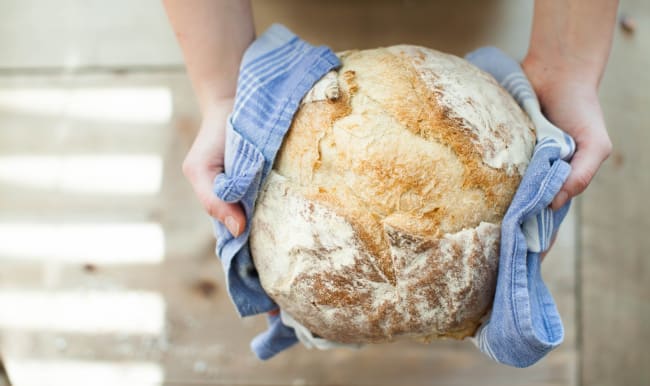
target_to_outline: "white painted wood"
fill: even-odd
[[[86,0],[42,1],[38,0],[2,0],[0,7],[0,69],[26,69],[43,68],[72,70],[89,67],[170,66],[182,66],[182,58],[174,36],[166,17],[161,0],[116,1]]]

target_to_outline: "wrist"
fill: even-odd
[[[568,91],[573,94],[578,95],[582,95],[586,97],[597,96],[598,89],[599,75],[592,72],[585,68],[560,61],[550,61],[541,59],[533,54],[529,53],[521,63],[523,69],[538,97],[543,104],[544,100],[559,92],[564,93]]]
[[[202,116],[203,120],[221,119],[229,114],[232,110],[234,103],[234,95],[230,96],[215,98],[201,99]]]
[[[195,93],[202,115],[206,115],[216,108],[217,109],[221,109],[223,105],[232,105],[235,97],[236,89],[236,84],[229,80],[224,81],[202,81],[201,84],[195,87]],[[233,83],[232,85],[225,83]]]

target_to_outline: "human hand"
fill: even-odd
[[[612,145],[607,132],[602,111],[597,94],[597,84],[576,73],[547,67],[529,57],[522,62],[522,66],[538,97],[545,116],[554,124],[573,137],[576,143],[576,151],[570,163],[572,168],[569,176],[551,204],[551,209],[556,210],[563,206],[568,200],[583,192],[589,184],[602,163],[607,159],[611,152]]]
[[[235,237],[239,236],[245,228],[246,222],[245,216],[241,207],[238,203],[228,203],[221,200],[213,193],[213,183],[216,176],[224,170],[225,138],[226,121],[234,102],[234,98],[224,98],[212,104],[205,110],[201,126],[193,144],[183,163],[183,173],[190,182],[197,197],[208,214],[226,226],[230,233]]]

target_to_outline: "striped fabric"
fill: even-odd
[[[532,87],[523,72],[519,70],[511,73],[500,80],[501,85],[510,93],[531,118],[536,128],[538,146],[560,146],[560,159],[568,161],[575,151],[575,143],[572,138],[547,120],[541,112],[540,106]],[[542,212],[526,220],[523,230],[528,242],[529,250],[539,252],[546,250],[550,245],[553,232],[552,223],[552,214],[550,208],[545,208]]]
[[[498,50],[488,48],[475,51],[469,57],[470,61],[494,75],[514,96],[531,117],[538,128],[538,142],[532,160],[502,225],[501,257],[496,295],[491,318],[482,325],[474,339],[481,351],[499,362],[521,367],[534,363],[562,340],[563,330],[555,305],[539,274],[539,252],[545,250],[568,209],[568,204],[558,212],[549,211],[548,205],[568,174],[569,166],[561,159],[568,159],[575,148],[571,139],[545,120],[539,111],[539,106],[530,86],[518,65]],[[214,193],[226,202],[241,202],[248,220],[251,219],[257,194],[269,172],[281,143],[302,98],[317,80],[340,64],[335,54],[327,48],[311,46],[280,25],[274,25],[249,47],[243,58],[234,108],[227,122],[225,169],[214,181]],[[222,224],[215,221],[214,226],[217,242],[217,253],[223,265],[229,294],[239,314],[245,316],[266,312],[278,308],[261,287],[248,247],[249,225],[239,237],[233,238]],[[268,317],[269,329],[252,340],[251,347],[259,359],[268,359],[297,342],[296,332],[281,321],[292,319],[282,314]],[[330,342],[313,340],[304,343],[321,348],[338,346]],[[295,321],[288,323],[300,330],[302,339],[312,335]]]
[[[273,25],[246,50],[242,61],[233,111],[227,121],[224,173],[218,175],[214,182],[213,191],[221,199],[228,202],[240,202],[248,219],[246,229],[235,239],[220,222],[213,221],[217,242],[216,251],[223,265],[229,295],[240,315],[245,316],[268,312],[278,308],[262,288],[250,254],[248,240],[252,215],[257,194],[271,169],[274,159],[302,98],[321,77],[341,64],[330,48],[310,46],[281,25]],[[268,316],[269,330],[252,341],[252,349],[260,359],[267,359],[297,342],[294,330],[282,324],[279,317]]]
[[[548,121],[541,111],[539,103],[531,85],[517,63],[513,61],[511,64],[517,65],[518,70],[498,80],[503,87],[507,90],[526,112],[534,123],[536,130],[538,143],[547,138],[552,138],[560,146],[561,152],[561,158],[566,160],[570,158],[575,151],[575,143],[570,136]]]
[[[541,113],[539,103],[530,84],[518,63],[496,48],[485,47],[468,54],[466,58],[478,67],[491,74],[515,99],[530,117],[536,128],[537,140],[532,159],[502,222],[500,256],[496,293],[490,318],[483,323],[472,340],[482,352],[498,362],[517,367],[526,367],[534,364],[562,342],[564,334],[562,323],[554,301],[542,279],[540,269],[540,254],[548,249],[552,239],[569,209],[570,203],[555,212],[548,207],[570,173],[569,161],[575,150],[575,144],[572,138],[548,121]]]

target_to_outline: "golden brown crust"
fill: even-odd
[[[475,87],[477,97],[462,102],[469,113],[488,117],[489,128],[475,127],[472,115],[467,119],[444,103],[455,99],[451,87],[434,81],[445,74],[432,72],[439,57],[444,66],[455,68],[456,62],[445,55],[418,47],[401,46],[384,49],[345,52],[341,57],[343,65],[338,72],[339,98],[304,103],[297,113],[274,166],[274,171],[257,203],[250,245],[264,288],[282,308],[316,334],[337,342],[382,342],[404,335],[429,339],[441,337],[461,338],[472,334],[490,305],[495,283],[499,224],[519,182],[521,165],[510,161],[530,157],[534,138],[529,121],[516,105],[498,85],[464,63],[456,64],[470,88]],[[503,118],[480,105],[483,89],[499,96],[494,102],[502,104]],[[526,145],[522,149],[507,149],[514,135]],[[503,168],[494,168],[494,162],[503,162]]]
[[[384,342],[402,336],[411,336],[426,340],[441,337],[461,338],[474,332],[481,317],[490,307],[496,273],[499,226],[487,223],[433,240],[411,235],[386,225],[382,231],[386,236],[395,272],[395,283],[390,283],[378,267],[375,260],[350,222],[322,203],[304,199],[299,189],[273,171],[262,192],[264,199],[259,203],[253,223],[250,245],[264,288],[286,311],[313,332],[327,339],[343,343]],[[281,224],[276,220],[282,215]]]

